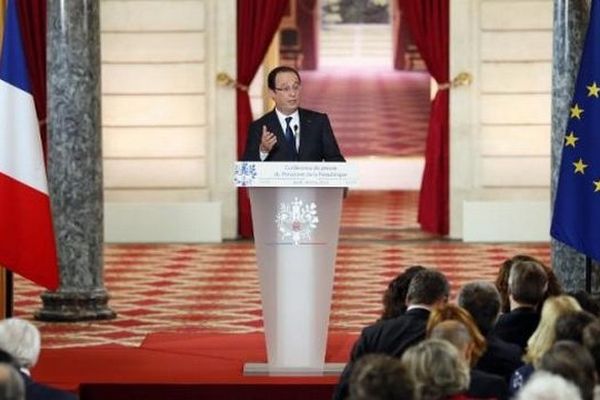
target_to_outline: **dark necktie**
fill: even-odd
[[[290,125],[290,123],[292,119],[292,117],[286,117],[285,119],[286,123],[285,136],[287,142],[290,150],[291,150],[295,158],[297,154],[296,147],[296,143],[293,131]]]

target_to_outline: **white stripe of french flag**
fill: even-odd
[[[0,265],[34,282],[51,290],[55,290],[59,284],[56,250],[40,132],[23,45],[16,1],[8,0],[3,44],[0,59]]]

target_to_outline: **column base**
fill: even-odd
[[[116,313],[108,307],[108,293],[103,289],[86,292],[82,291],[78,292],[67,291],[49,292],[45,292],[40,295],[43,303],[43,308],[34,313],[34,317],[38,320],[43,321],[66,322],[70,322],[94,320],[104,320],[116,318]]]

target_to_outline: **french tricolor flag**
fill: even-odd
[[[0,265],[34,282],[51,290],[57,289],[59,282],[55,242],[46,175],[40,132],[23,44],[23,37],[20,26],[16,2],[12,0],[8,0],[3,44],[0,59]]]

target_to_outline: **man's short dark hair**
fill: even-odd
[[[449,284],[443,273],[433,269],[427,269],[417,273],[410,282],[407,294],[407,304],[415,304],[432,305],[441,300],[449,298]]]
[[[284,73],[286,72],[293,73],[297,76],[299,84],[300,82],[301,84],[301,78],[299,72],[295,69],[291,67],[287,66],[279,66],[270,71],[267,78],[267,84],[269,89],[274,90],[275,90],[276,86],[276,76],[280,73]]]
[[[489,333],[495,324],[499,313],[501,304],[500,295],[495,285],[490,282],[482,281],[466,283],[461,289],[458,296],[458,305],[466,310],[470,313],[481,333],[485,336]]]
[[[580,390],[583,400],[592,400],[595,381],[595,366],[593,358],[587,349],[578,343],[570,341],[558,341],[542,356],[537,369],[559,375],[575,384]]]
[[[538,262],[532,261],[522,261],[514,264],[511,268],[509,275],[509,292],[515,301],[532,306],[538,305],[543,299],[547,288],[548,278],[543,268]]]
[[[349,386],[350,400],[392,400],[396,399],[411,400],[414,398],[414,384],[407,370],[398,359],[382,354],[367,354],[359,359],[354,366],[350,379]]]
[[[568,340],[583,344],[583,332],[586,326],[597,320],[593,315],[585,311],[575,311],[560,315],[556,321],[555,330],[555,341]]]

